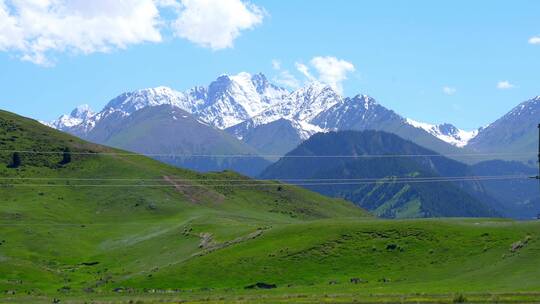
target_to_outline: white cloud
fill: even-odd
[[[319,74],[319,80],[324,83],[328,84],[338,92],[341,93],[343,92],[342,82],[347,79],[347,73],[354,72],[355,68],[353,64],[349,62],[344,60],[338,59],[335,57],[328,56],[324,57],[314,57],[310,62],[312,66],[316,69]]]
[[[260,24],[264,18],[264,13],[262,9],[252,4],[238,0],[181,0],[181,6],[177,20],[172,25],[175,35],[179,36],[204,47],[208,47],[215,50],[227,48],[231,48],[235,39],[239,36],[241,31],[251,29]]]
[[[326,56],[327,57],[318,56],[310,59],[310,65],[318,72],[318,77],[314,77],[311,73],[308,66],[302,63],[295,63],[296,69],[308,79],[308,81],[313,81],[317,80],[330,86],[339,93],[342,94],[343,92],[342,82],[347,79],[347,74],[356,70],[353,64],[344,60],[338,59],[336,57]]]
[[[280,70],[281,68],[281,62],[279,60],[275,59],[273,59],[271,63],[272,64],[272,68],[275,70]]]
[[[145,42],[158,42],[162,40],[159,28],[159,11],[153,0],[120,0],[114,1],[100,0],[0,0],[0,51],[15,51],[22,59],[39,64],[49,64],[48,54],[52,51],[82,53],[106,52],[119,48],[125,48],[129,45]]]
[[[515,88],[515,85],[511,83],[508,81],[499,81],[496,87],[499,89],[510,89]]]
[[[300,83],[297,78],[293,75],[287,70],[283,70],[281,71],[280,71],[279,75],[273,78],[273,81],[278,84],[281,85],[295,89],[300,87]]]
[[[300,87],[300,83],[297,78],[293,75],[287,70],[282,70],[281,63],[278,59],[274,59],[270,62],[272,63],[272,68],[277,71],[279,72],[277,76],[273,77],[273,81],[278,84],[284,86],[295,89],[299,87]]]
[[[540,36],[534,36],[530,38],[529,37],[528,43],[531,44],[536,45],[540,44]]]
[[[262,9],[243,0],[0,0],[0,51],[9,52],[24,60],[43,65],[51,65],[55,54],[67,52],[73,54],[89,54],[99,52],[107,52],[146,42],[158,43],[163,40],[162,30],[171,28],[175,36],[184,38],[197,44],[217,50],[232,47],[234,41],[243,30],[251,29],[262,22],[265,13]]]
[[[458,91],[455,88],[447,86],[443,87],[443,93],[450,96],[455,94]]]
[[[343,94],[343,89],[342,82],[347,79],[347,74],[356,70],[353,64],[344,60],[338,59],[335,57],[328,56],[324,57],[318,56],[312,58],[309,63],[309,66],[301,62],[296,62],[295,67],[298,72],[303,75],[305,80],[309,82],[318,81],[326,84],[332,87],[338,94]],[[293,88],[298,88],[301,81],[286,69],[282,69],[281,61],[274,59],[272,62],[272,66],[274,70],[279,71],[279,74],[273,79],[276,83]],[[316,76],[310,72],[310,67],[316,71]]]
[[[296,69],[302,74],[310,81],[313,81],[317,79],[310,74],[309,69],[305,64],[296,62],[295,65]]]

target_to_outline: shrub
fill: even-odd
[[[12,159],[10,164],[9,165],[10,168],[18,168],[22,163],[21,158],[19,152],[14,152],[12,156]]]
[[[71,152],[69,148],[65,148],[63,151],[63,156],[61,161],[60,164],[63,165],[67,164],[71,162]]]
[[[456,294],[453,299],[453,303],[465,303],[467,300],[463,294]]]

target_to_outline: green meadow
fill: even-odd
[[[232,172],[201,174],[172,167],[144,157],[85,142],[8,112],[0,112],[0,303],[154,303],[202,302],[283,303],[440,303],[473,302],[516,303],[540,301],[540,221],[521,222],[499,219],[456,219],[380,220],[346,201],[328,198],[300,188],[275,182],[253,181]],[[21,164],[14,165],[16,156]],[[55,153],[28,153],[32,151]]]

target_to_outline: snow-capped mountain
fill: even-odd
[[[366,95],[357,95],[352,98],[346,98],[341,102],[335,104],[327,110],[316,116],[312,121],[316,125],[322,128],[332,130],[353,130],[376,129],[380,129],[380,126],[389,121],[401,121],[402,119],[399,115],[377,103],[374,99]]]
[[[247,73],[240,73],[233,76],[223,75],[209,85],[208,89],[207,106],[199,112],[191,112],[197,114],[201,119],[220,129],[224,129],[233,126],[259,114],[269,107],[273,106],[281,102],[285,96],[289,94],[288,90],[270,84],[263,74],[251,75]]]
[[[475,137],[478,134],[478,130],[468,131],[463,130],[459,129],[453,125],[448,123],[437,125],[426,123],[419,122],[411,119],[407,117],[406,122],[409,124],[417,128],[422,129],[433,135],[438,138],[455,146],[459,147],[463,147],[467,145],[469,141]]]
[[[519,104],[506,114],[494,122],[480,129],[477,136],[470,141],[467,147],[474,151],[485,153],[505,153],[504,157],[508,159],[523,160],[530,161],[531,165],[536,165],[536,155],[538,147],[538,130],[537,126],[540,121],[540,95]]]
[[[342,97],[333,90],[330,86],[317,82],[311,82],[304,87],[282,97],[281,101],[269,107],[258,115],[254,116],[247,120],[228,129],[230,133],[241,139],[245,138],[247,133],[259,126],[266,125],[281,120],[287,121],[297,134],[300,140],[305,140],[315,133],[327,131],[325,129],[311,123],[316,116],[342,101]]]
[[[251,75],[247,73],[242,73],[232,76],[223,75],[206,87],[195,87],[183,92],[176,91],[167,87],[160,87],[137,90],[132,92],[124,93],[111,100],[100,113],[87,112],[92,115],[84,115],[85,106],[74,110],[70,115],[63,115],[49,125],[61,130],[70,131],[85,126],[83,133],[91,130],[97,122],[111,115],[116,115],[124,117],[144,108],[165,105],[170,105],[181,109],[196,116],[203,121],[219,129],[224,129],[257,115],[267,108],[275,105],[283,100],[289,93],[286,89],[281,88],[269,83],[265,76],[261,74]]]
[[[199,99],[189,98],[189,95],[179,92],[167,87],[162,86],[154,88],[144,89],[122,94],[110,101],[98,115],[104,116],[110,113],[117,112],[124,116],[128,116],[133,113],[144,108],[165,105],[170,105],[191,112],[197,109],[200,105],[204,103],[204,99]]]
[[[85,134],[95,126],[95,119],[96,113],[93,112],[89,105],[84,104],[77,107],[68,115],[64,114],[54,121],[45,124],[56,129],[74,134],[78,136]]]
[[[109,129],[118,127],[114,122],[119,121],[145,108],[167,105],[183,110],[199,121],[213,127],[227,132],[263,153],[285,153],[315,133],[339,130],[381,130],[394,133],[441,153],[450,152],[449,144],[455,147],[463,147],[475,134],[460,130],[448,124],[435,126],[407,119],[377,103],[374,99],[366,95],[357,95],[351,98],[344,98],[328,85],[314,81],[292,92],[270,83],[263,74],[252,75],[244,72],[236,75],[222,75],[206,87],[198,86],[182,92],[166,87],[160,87],[138,90],[122,94],[113,99],[99,113],[94,113],[86,106],[79,107],[69,115],[64,115],[49,125],[84,138],[103,121]]]
[[[60,129],[72,127],[79,125],[85,121],[85,120],[89,119],[96,114],[91,110],[90,105],[84,104],[77,107],[68,115],[65,114],[61,116],[55,121],[51,125],[56,128]]]

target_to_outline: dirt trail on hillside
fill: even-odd
[[[163,176],[164,180],[174,186],[177,192],[178,192],[185,196],[190,202],[198,204],[199,203],[222,203],[226,197],[222,194],[201,185],[194,184],[184,180],[175,180],[175,178],[170,176]]]
[[[227,241],[220,243],[216,243],[212,241],[212,235],[208,233],[204,233],[200,235],[201,239],[201,244],[205,245],[200,247],[205,250],[195,253],[191,256],[202,256],[210,253],[217,250],[221,249],[250,240],[254,239],[262,235],[264,230],[259,229],[247,235],[236,238],[232,240]]]

